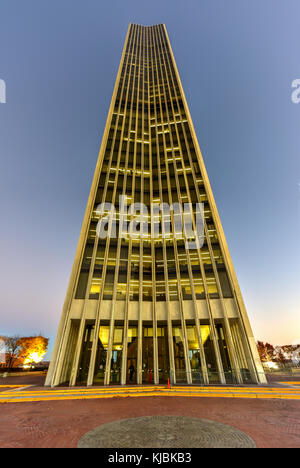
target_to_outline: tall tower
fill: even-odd
[[[166,30],[164,25],[147,27],[131,24],[128,30],[82,228],[46,383],[52,386],[67,382],[72,386],[76,384],[100,385],[150,382],[156,384],[165,382],[169,376],[173,382],[209,384],[244,383],[265,383],[266,381],[215,203]],[[196,218],[202,206],[202,241],[190,246],[187,231],[178,227],[174,205],[190,204],[191,224],[195,232]],[[140,236],[131,231],[138,214],[140,218]],[[138,211],[133,208],[135,202],[147,207]],[[107,217],[106,235],[100,230]],[[167,217],[170,222],[168,232],[164,222]],[[151,226],[150,231],[145,228],[147,224]],[[157,213],[155,206],[161,207]]]

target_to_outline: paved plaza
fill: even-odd
[[[236,429],[231,426],[226,425],[210,420],[180,416],[147,416],[145,417],[133,418],[118,420],[114,422],[102,425],[89,432],[82,437],[78,444],[78,448],[187,448],[256,448],[254,441],[243,432]]]
[[[101,425],[114,423],[120,427],[120,420],[128,420],[133,429],[132,418],[171,416],[181,419],[183,424],[188,424],[188,418],[196,419],[202,425],[204,420],[229,426],[239,434],[242,433],[258,447],[300,447],[300,379],[280,379],[268,387],[218,387],[212,388],[176,387],[169,390],[164,387],[139,387],[123,388],[119,387],[99,388],[78,388],[70,389],[62,387],[51,389],[43,387],[43,376],[1,378],[0,384],[7,386],[0,388],[0,398],[11,400],[0,404],[0,447],[78,447],[87,433],[94,430],[101,431]],[[170,438],[169,447],[180,446],[176,429],[175,436],[168,431]],[[210,437],[205,443],[210,444],[213,439],[213,431]],[[188,439],[189,430],[185,430]]]

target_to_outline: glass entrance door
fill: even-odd
[[[154,372],[153,349],[153,327],[144,326],[143,329],[142,357],[142,382],[145,383],[153,384],[154,378]]]
[[[143,383],[154,384],[154,369],[153,346],[153,328],[151,327],[144,326],[143,330],[142,373],[142,379]],[[168,379],[170,367],[169,362],[169,351],[168,344],[167,325],[160,326],[158,323],[157,332],[158,358],[159,380],[160,383],[166,383]]]
[[[157,328],[158,342],[158,356],[159,378],[159,383],[167,383],[170,373],[169,354],[168,337],[167,326],[160,326]]]
[[[136,383],[137,379],[137,346],[138,342],[137,338],[138,334],[138,330],[137,326],[128,326],[128,332],[127,355],[127,367],[126,384],[132,384]]]

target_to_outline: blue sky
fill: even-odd
[[[0,207],[1,217],[0,260],[0,334],[43,334],[50,337],[52,347],[70,273],[128,24],[132,22],[145,25],[165,23],[167,28],[233,260],[256,338],[283,345],[300,339],[300,245],[300,105],[291,102],[292,81],[300,77],[299,47],[300,39],[300,1],[254,0],[212,0],[118,1],[102,2],[94,0],[77,1],[3,0],[1,4],[0,29],[0,79],[6,80],[7,104],[0,104]]]

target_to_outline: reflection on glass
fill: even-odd
[[[226,340],[224,330],[222,324],[217,324],[216,327],[217,332],[218,336],[218,340],[221,357],[224,371],[226,373],[228,373],[228,377],[230,378],[229,374],[230,374],[232,370],[231,367]]]
[[[176,326],[172,328],[173,334],[174,357],[175,364],[176,380],[178,382],[186,382],[185,362],[184,351],[183,336],[181,326]]]
[[[111,375],[110,382],[113,384],[119,384],[120,382],[121,371],[122,361],[123,339],[123,327],[115,327],[114,330],[113,347],[112,351],[111,366]]]
[[[100,327],[96,358],[95,365],[94,380],[94,384],[98,385],[104,383],[104,378],[106,362],[108,342],[109,336],[109,325],[101,325]]]
[[[94,272],[91,284],[90,290],[89,299],[98,299],[99,297],[100,290],[101,286],[102,272],[102,267],[101,270],[94,270]]]
[[[191,370],[201,370],[201,367],[200,352],[197,333],[196,327],[195,325],[189,326],[187,326],[187,337],[188,341],[189,355],[191,366]]]
[[[93,249],[93,243],[89,241],[88,241],[86,245],[84,254],[82,262],[81,269],[79,277],[78,282],[75,298],[78,299],[84,299],[85,297],[90,267]]]
[[[129,326],[128,330],[127,347],[127,383],[133,383],[136,381],[137,369],[137,347],[138,339],[137,341],[138,331],[137,326]]]
[[[211,329],[209,325],[201,326],[201,330],[202,338],[204,346],[204,349],[206,360],[208,375],[210,383],[220,383],[220,379],[217,364],[212,335]]]
[[[217,288],[216,280],[213,272],[206,272],[206,279],[209,296],[211,298],[219,298],[219,296]]]
[[[77,383],[86,383],[87,381],[91,352],[94,333],[94,326],[88,323],[85,327],[81,352],[78,369],[77,378]]]
[[[167,382],[168,378],[170,375],[169,351],[168,342],[167,326],[157,327],[158,345],[158,356],[159,378],[159,382],[162,383]]]
[[[143,329],[142,357],[142,381],[145,382],[149,382],[149,383],[153,382],[154,377],[153,352],[153,328],[151,327],[144,326]]]

